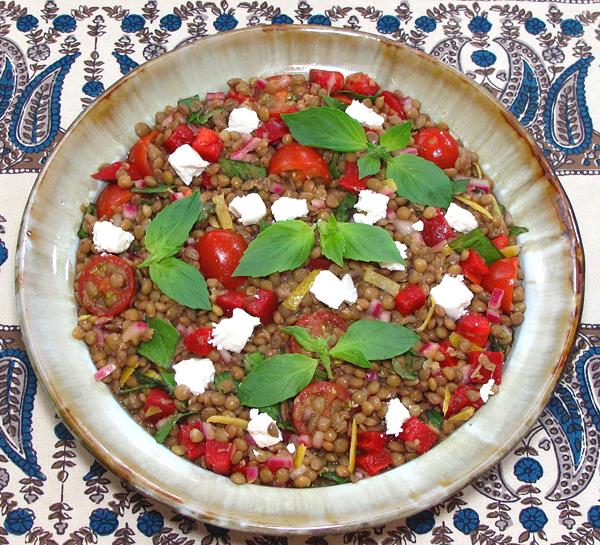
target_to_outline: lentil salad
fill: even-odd
[[[173,452],[237,482],[302,488],[355,481],[407,462],[424,453],[468,419],[499,389],[503,364],[525,309],[516,237],[524,228],[516,227],[493,195],[493,182],[482,174],[475,154],[462,146],[445,124],[431,122],[416,99],[383,89],[369,75],[312,70],[308,76],[288,75],[229,81],[229,92],[190,97],[156,114],[153,128],[142,122],[134,128],[139,138],[125,161],[104,165],[92,176],[108,183],[94,204],[84,207],[76,269],[76,292],[80,316],[72,335],[87,342],[99,379],[107,383],[131,415]]]

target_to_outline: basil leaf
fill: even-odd
[[[205,280],[201,273],[193,266],[181,260],[174,257],[169,257],[157,263],[151,263],[149,269],[150,277],[163,293],[177,302],[192,309],[201,309],[210,310],[212,306],[209,297],[207,285]]]
[[[426,411],[426,415],[428,419],[429,423],[436,427],[436,428],[441,429],[442,424],[444,418],[442,413],[437,409],[430,409]]]
[[[468,178],[463,180],[456,180],[452,182],[452,191],[453,195],[460,194],[466,192],[469,182]]]
[[[349,478],[346,478],[340,477],[333,471],[323,471],[325,472],[321,472],[319,476],[322,478],[330,480],[336,483],[337,484],[345,484],[351,482]]]
[[[191,229],[198,219],[201,211],[200,193],[195,191],[192,195],[178,200],[170,204],[158,213],[148,226],[145,236],[145,244],[152,257],[137,267],[143,267],[149,264],[174,255],[178,252],[188,237]]]
[[[515,237],[525,233],[529,232],[529,229],[525,227],[521,226],[512,225],[509,229],[509,236],[511,237]]]
[[[175,381],[175,373],[170,371],[160,371],[159,373],[163,381],[170,393],[172,393],[177,385]]]
[[[260,352],[255,352],[250,354],[246,354],[243,359],[244,361],[244,368],[246,373],[253,371],[257,364],[261,362],[265,359],[264,355]]]
[[[169,435],[172,430],[177,423],[181,418],[189,416],[197,413],[191,412],[186,413],[178,413],[168,418],[160,428],[159,428],[154,436],[155,440],[159,443],[163,443]]]
[[[259,222],[259,232],[262,232],[272,224],[267,221],[268,220],[262,219]]]
[[[393,179],[397,187],[397,194],[417,204],[447,208],[452,201],[452,186],[450,180],[441,169],[431,162],[413,154],[404,154],[391,158],[387,163],[386,177]]]
[[[413,356],[410,352],[405,356],[392,359],[392,366],[394,370],[399,376],[405,380],[414,380],[418,377],[417,373],[422,367],[424,359]]]
[[[180,104],[184,105],[190,109],[194,102],[199,101],[201,100],[199,95],[197,94],[195,95],[178,100],[178,105]]]
[[[295,140],[304,145],[329,149],[342,152],[360,151],[367,148],[367,139],[361,124],[345,113],[335,108],[327,107],[314,108],[314,106],[295,113],[281,115]]]
[[[358,168],[358,174],[359,178],[363,178],[367,176],[371,176],[378,173],[381,168],[381,163],[380,159],[371,155],[366,155],[366,156],[359,158],[357,162]]]
[[[449,244],[452,249],[459,253],[468,248],[472,248],[477,251],[484,260],[488,263],[492,263],[504,257],[504,256],[491,242],[483,233],[481,229],[478,228],[456,239]]]
[[[267,174],[267,170],[265,166],[261,164],[235,160],[225,158],[221,158],[219,161],[222,173],[230,177],[237,177],[245,181],[251,179],[256,179],[265,177]]]
[[[419,335],[407,328],[397,324],[383,322],[376,320],[360,320],[353,323],[330,352],[332,356],[342,359],[363,367],[371,367],[366,365],[364,361],[389,359],[406,352],[419,340]],[[355,357],[361,353],[363,357]]]
[[[350,259],[361,261],[372,261],[380,263],[405,263],[391,236],[388,231],[381,227],[364,224],[339,222],[338,227],[345,239],[344,257]]]
[[[318,363],[315,359],[299,354],[282,354],[264,360],[256,365],[253,371],[248,374],[238,389],[237,396],[241,403],[249,407],[266,407],[293,397],[308,385],[312,379]]]
[[[405,148],[406,148],[411,138],[412,122],[410,120],[401,124],[395,125],[383,133],[380,137],[380,145],[385,147],[390,152]]]
[[[82,239],[87,237],[91,235],[84,229],[85,215],[96,215],[96,206],[91,202],[86,208],[81,221],[79,228],[77,232],[77,236]]]
[[[325,105],[329,107],[338,109],[342,111],[345,111],[348,106],[349,105],[340,100],[333,98],[327,95],[323,97],[323,101]]]
[[[170,186],[165,184],[162,184],[152,187],[137,188],[135,187],[130,190],[134,193],[148,194],[163,193],[168,191],[175,186]]]
[[[320,241],[323,254],[341,267],[343,267],[343,259],[345,247],[345,240],[343,235],[338,227],[338,223],[336,220],[334,215],[331,215],[327,222],[321,221],[318,224],[320,235]]]
[[[306,350],[317,354],[323,366],[326,370],[329,379],[333,379],[333,375],[331,369],[328,343],[326,339],[312,336],[305,327],[294,326],[281,328],[281,331],[294,337],[299,344]]]
[[[186,122],[190,124],[197,125],[204,125],[217,113],[223,110],[221,107],[216,109],[205,112],[201,111],[194,112],[190,112],[187,117]]]
[[[284,430],[288,430],[297,433],[297,430],[291,422],[283,420],[280,407],[280,403],[260,408],[260,412],[263,412],[269,415],[276,423],[278,428]]]
[[[352,214],[352,210],[358,199],[357,196],[351,193],[347,193],[340,202],[339,206],[335,209],[334,215],[337,220],[341,222],[347,222],[351,218]]]
[[[378,93],[374,95],[366,95],[348,90],[343,89],[336,92],[339,94],[341,94],[349,96],[354,99],[362,102],[363,100],[368,99],[374,100],[375,99],[381,94],[379,93]]]
[[[208,219],[211,215],[215,214],[216,206],[212,201],[202,203],[201,210],[197,221],[199,222]]]
[[[120,389],[117,393],[117,395],[124,395],[135,392],[147,389],[152,387],[152,385],[150,384],[142,384],[140,385],[126,389]]]
[[[148,318],[146,322],[154,331],[152,338],[148,341],[141,343],[137,349],[137,353],[163,368],[168,368],[172,358],[175,353],[180,336],[177,330],[172,326],[170,322],[157,318]]]
[[[332,157],[328,164],[329,172],[332,179],[335,180],[339,178],[340,176],[338,165],[338,161],[340,154],[337,152],[333,152]]]
[[[231,381],[235,387],[236,390],[241,382],[233,378],[231,372],[227,371],[215,376],[214,384],[218,392],[224,394],[226,393],[221,386],[223,382],[227,381]]]
[[[287,220],[274,223],[258,234],[245,251],[240,261],[232,276],[244,276],[259,277],[266,276],[275,272],[281,272],[298,268],[309,256],[314,244],[314,236],[313,227],[299,220]]]

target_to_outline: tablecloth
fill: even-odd
[[[325,544],[383,545],[471,543],[484,545],[517,543],[587,545],[600,542],[600,479],[598,472],[600,417],[600,293],[598,286],[600,235],[596,218],[600,208],[600,135],[594,127],[600,125],[600,72],[594,56],[600,51],[600,4],[587,0],[446,2],[430,1],[309,1],[129,1],[119,5],[113,0],[1,1],[0,9],[0,335],[0,543],[66,544],[247,545]],[[14,302],[13,273],[17,234],[26,199],[41,166],[76,115],[113,82],[143,62],[190,41],[236,28],[272,23],[333,25],[376,33],[423,50],[457,68],[493,93],[530,131],[557,172],[575,208],[587,255],[587,286],[583,320],[572,357],[555,392],[537,423],[504,460],[446,502],[408,518],[377,528],[327,537],[272,537],[228,531],[185,518],[139,494],[98,464],[59,420],[36,380],[21,338]]]

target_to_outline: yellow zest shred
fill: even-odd
[[[306,446],[302,443],[301,442],[298,446],[294,460],[293,465],[294,469],[299,469],[302,465],[305,457],[306,451]]]
[[[434,297],[430,295],[430,307],[424,320],[422,324],[416,330],[416,332],[420,332],[424,331],[427,327],[434,313],[435,307],[436,305]]]
[[[248,425],[248,421],[240,418],[220,415],[212,415],[207,420],[208,423],[212,423],[228,425],[234,425],[243,429],[247,429]]]
[[[449,418],[448,421],[455,424],[469,420],[475,412],[475,407],[467,407],[458,413]]]
[[[92,317],[91,316],[90,314],[85,314],[80,316],[79,316],[77,320],[79,322],[84,321]]]
[[[482,171],[480,166],[476,161],[473,165],[476,171],[478,179],[483,177]]]
[[[144,371],[144,376],[155,380],[161,382],[162,380],[161,376],[156,372],[150,369],[145,372]]]
[[[506,257],[513,257],[518,255],[519,253],[519,246],[517,245],[511,245],[504,248],[503,248],[499,251]]]
[[[477,203],[471,200],[466,198],[459,195],[455,195],[456,199],[470,207],[479,212],[488,218],[488,219],[493,220],[493,216],[488,210]]]
[[[445,255],[445,256],[449,256],[451,253],[452,255],[453,249],[447,244],[441,248],[441,253]]]
[[[126,367],[121,373],[119,380],[119,387],[122,388],[131,376],[135,370],[135,367]]]
[[[456,332],[452,332],[449,337],[449,342],[455,349],[459,349],[462,341],[470,342],[470,351],[476,351],[480,352],[485,350],[483,348],[469,341],[457,333]]]
[[[397,190],[397,186],[394,180],[392,179],[386,179],[381,182],[381,189],[388,189],[388,188],[395,193]]]
[[[376,272],[371,268],[367,268],[363,276],[364,281],[368,283],[372,284],[393,296],[397,295],[401,288],[399,284],[384,276]]]
[[[352,421],[351,432],[351,438],[349,450],[349,458],[348,469],[350,473],[353,473],[355,468],[356,457],[357,443],[358,427],[355,416]]]
[[[444,390],[444,397],[443,404],[442,408],[444,417],[447,414],[449,407],[451,397],[451,393],[447,387],[445,387]]]
[[[146,418],[150,417],[161,412],[161,410],[158,406],[150,405],[146,411],[145,410],[144,417]]]
[[[233,221],[224,197],[221,193],[213,197],[212,201],[215,205],[215,212],[222,228],[228,230],[233,230]]]
[[[291,311],[297,311],[303,299],[309,291],[317,276],[322,271],[318,270],[312,270],[305,279],[298,284],[286,299],[282,303],[285,308]]]

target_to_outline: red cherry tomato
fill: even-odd
[[[490,323],[486,316],[473,312],[472,312],[459,319],[456,325],[456,332],[463,337],[480,347],[485,347],[487,343],[490,333]]]
[[[122,161],[117,161],[104,168],[103,168],[91,175],[91,177],[97,180],[104,181],[117,181],[117,172],[121,167],[123,163]]]
[[[501,304],[501,308],[504,313],[510,313],[512,309],[512,304],[513,292],[517,274],[518,266],[518,258],[513,257],[501,259],[489,265],[489,272],[482,279],[481,285],[488,293],[492,293],[495,288],[502,289],[504,293]]]
[[[328,164],[318,151],[313,148],[293,142],[279,148],[273,156],[269,164],[269,174],[281,174],[285,172],[294,171],[298,172],[303,178],[314,178],[318,177],[322,178],[325,183],[329,183],[330,179]]]
[[[380,87],[367,73],[355,73],[347,76],[343,89],[355,93],[368,96],[373,96],[379,91]]]
[[[424,128],[418,131],[414,137],[415,143],[419,156],[432,162],[442,169],[446,169],[454,167],[459,154],[459,147],[457,142],[448,131],[431,127],[432,128]]]
[[[199,239],[197,246],[200,257],[199,262],[201,270],[207,278],[214,278],[220,281],[223,286],[229,289],[234,289],[239,286],[245,281],[246,277],[233,277],[232,275],[248,245],[242,236],[230,230],[216,229],[207,233]]]
[[[188,351],[201,356],[206,356],[215,348],[208,342],[212,335],[212,327],[206,326],[201,326],[192,331],[184,337],[184,345]]]
[[[141,177],[152,175],[153,169],[148,157],[148,148],[150,143],[158,134],[158,130],[154,130],[138,140],[131,149],[128,158],[128,162]]]
[[[224,146],[224,142],[215,131],[212,130],[205,127],[201,127],[192,144],[193,149],[199,153],[202,158],[206,161],[213,163],[218,161]]]
[[[423,241],[430,247],[436,246],[454,235],[454,230],[450,227],[441,211],[438,210],[437,215],[430,219],[422,218],[424,226],[422,233]]]
[[[333,312],[325,310],[320,310],[301,316],[294,325],[306,328],[312,336],[323,338],[331,338],[333,333],[336,328],[346,331],[348,327],[346,321]],[[289,352],[300,352],[301,347],[292,336],[289,341]],[[333,346],[336,341],[332,339],[329,345]]]
[[[228,290],[217,296],[215,300],[216,304],[223,310],[225,316],[231,317],[234,309],[241,308],[239,309],[244,309],[246,305],[246,295],[245,293],[232,290]]]
[[[133,267],[123,259],[115,255],[105,254],[92,257],[83,270],[78,280],[78,294],[83,306],[92,314],[99,316],[114,316],[128,308],[136,293],[136,282]],[[114,287],[111,282],[111,275],[119,275],[123,281],[121,287]]]
[[[388,106],[389,109],[394,111],[402,119],[406,119],[406,115],[403,104],[402,100],[398,96],[393,93],[389,91],[382,91],[381,95],[382,95],[384,99],[384,103]]]
[[[233,100],[239,104],[241,104],[248,100],[253,100],[251,96],[245,95],[238,92],[234,90],[230,90],[226,96],[225,95],[225,100]]]
[[[324,398],[326,402],[325,408],[321,414],[326,417],[329,413],[332,405],[336,399],[345,403],[350,398],[350,394],[346,388],[335,383],[326,381],[311,383],[298,394],[293,403],[292,418],[293,424],[299,434],[307,434],[309,431],[307,425],[311,415],[309,413],[312,407],[312,400],[315,398]]]
[[[130,190],[122,188],[116,184],[109,184],[100,194],[96,203],[98,218],[111,218],[115,213],[117,208],[127,203],[132,199],[134,194]]]
[[[257,128],[254,133],[257,138],[266,138],[270,144],[271,143],[278,141],[285,135],[289,133],[289,129],[283,120],[275,117],[270,119]]]
[[[159,388],[153,388],[148,391],[143,409],[145,420],[150,423],[155,424],[164,418],[170,416],[176,412],[176,409],[174,401],[165,391]]]
[[[338,91],[344,86],[344,77],[342,73],[335,71],[312,69],[309,72],[309,81],[312,83],[316,83],[322,88],[327,90],[328,94],[336,93]]]

